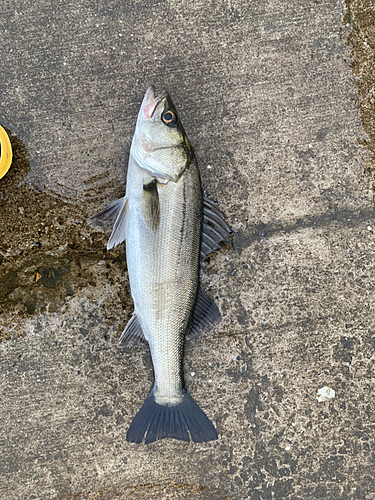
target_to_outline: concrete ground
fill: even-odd
[[[366,2],[344,1],[185,1],[63,0],[3,1],[1,16],[0,122],[10,133],[14,151],[13,167],[0,182],[1,237],[0,246],[0,395],[0,498],[8,500],[35,499],[249,499],[253,500],[374,499],[374,439],[375,425],[374,214],[370,181],[373,135],[371,65],[374,50],[373,9]],[[124,247],[106,253],[106,236],[87,227],[86,218],[123,193],[129,149],[138,109],[147,86],[154,83],[158,91],[169,89],[199,159],[204,187],[227,217],[235,232],[233,246],[213,255],[201,278],[222,311],[223,321],[213,332],[186,343],[185,370],[188,389],[217,427],[219,440],[201,445],[167,439],[146,446],[127,443],[124,435],[152,385],[152,368],[147,347],[118,350],[118,337],[132,311]],[[317,394],[324,387],[329,398]]]

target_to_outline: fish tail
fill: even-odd
[[[152,391],[130,425],[126,438],[128,442],[141,443],[146,434],[145,444],[146,444],[165,438],[172,438],[183,441],[189,441],[189,434],[192,441],[197,442],[204,442],[216,440],[218,436],[215,428],[208,418],[188,392],[184,391],[183,399],[179,404],[172,406],[158,404]]]

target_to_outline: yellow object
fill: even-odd
[[[6,174],[9,169],[11,165],[12,159],[12,149],[10,141],[8,135],[4,129],[0,125],[0,179]]]

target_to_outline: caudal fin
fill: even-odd
[[[126,437],[127,441],[135,443],[141,443],[146,434],[145,444],[146,444],[165,438],[173,438],[183,441],[189,441],[189,434],[192,441],[197,442],[204,442],[216,440],[218,436],[215,428],[205,414],[189,394],[185,392],[181,403],[174,406],[167,406],[161,405],[156,402],[152,391],[130,425]]]

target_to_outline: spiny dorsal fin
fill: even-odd
[[[154,231],[158,228],[159,224],[160,207],[159,206],[159,199],[157,187],[157,183],[156,179],[154,179],[147,184],[144,184],[143,187],[141,201],[141,209],[144,220],[150,229]]]
[[[145,338],[135,312],[133,312],[131,317],[121,335],[119,342],[120,347],[126,347],[139,344],[140,343],[147,343],[147,340]]]
[[[225,216],[214,206],[212,201],[204,194],[203,201],[203,218],[201,242],[201,246],[200,253],[202,262],[206,259],[207,255],[221,248],[219,244],[221,242],[226,241],[231,238],[233,233],[232,229],[224,222]]]

